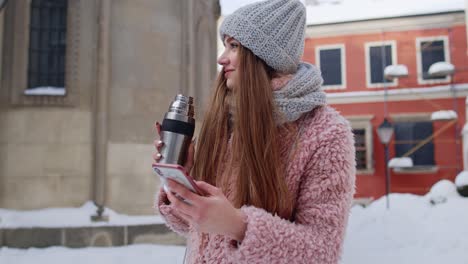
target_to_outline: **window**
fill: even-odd
[[[367,86],[370,88],[377,88],[384,87],[384,85],[391,86],[397,86],[397,80],[389,81],[384,78],[384,70],[386,66],[397,64],[396,57],[396,41],[389,41],[387,42],[376,42],[366,43],[366,68]]]
[[[395,128],[395,153],[396,157],[401,157],[415,146],[432,135],[433,133],[433,124],[429,121],[409,121],[405,122],[397,122],[394,124]],[[434,145],[432,139],[408,157],[411,157],[415,168],[433,167],[435,165],[434,154]]]
[[[371,115],[367,116],[350,116],[346,117],[350,122],[352,127],[355,140],[356,160],[356,168],[359,174],[373,174],[373,159],[372,148],[373,150],[372,141],[372,126],[370,121],[374,117]]]
[[[356,159],[356,168],[359,170],[363,170],[367,168],[367,154],[366,156],[367,151],[366,144],[366,140],[365,136],[366,134],[366,130],[364,129],[355,129],[353,130],[355,139]]]
[[[345,62],[345,49],[344,45],[336,45],[318,46],[316,49],[317,66],[321,69],[323,79],[324,79],[323,87],[326,89],[344,89],[346,85]]]
[[[67,10],[67,0],[32,0],[30,10],[30,27],[29,50],[28,75],[28,84],[26,94],[36,94],[31,90],[40,90],[39,94],[49,93],[47,95],[64,95],[65,81],[65,64],[66,44]],[[53,93],[54,89],[60,93]]]
[[[433,77],[429,76],[428,71],[431,65],[437,62],[441,62],[443,61],[450,62],[450,58],[448,48],[448,38],[444,36],[439,37],[421,38],[416,39],[417,51],[418,82],[422,84],[427,84],[445,82],[451,81],[449,76]]]

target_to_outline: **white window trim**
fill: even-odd
[[[316,46],[315,50],[316,60],[316,64],[320,69],[320,51],[325,50],[336,49],[340,49],[341,51],[341,77],[342,81],[341,85],[323,85],[324,90],[331,90],[346,89],[346,58],[345,54],[346,52],[345,45],[343,44],[334,44],[330,45],[326,45]]]
[[[371,121],[374,117],[374,115],[358,115],[356,116],[346,116],[345,118],[350,122],[352,129],[365,129],[366,151],[366,169],[357,170],[357,174],[364,175],[374,175],[373,146],[373,131]]]
[[[446,83],[451,81],[451,77],[449,76],[445,76],[447,77],[443,79],[425,80],[423,79],[422,72],[422,59],[420,47],[421,42],[426,41],[437,41],[442,40],[444,43],[444,53],[445,61],[449,63],[450,63],[449,42],[448,36],[434,36],[430,37],[420,37],[416,38],[416,59],[417,69],[418,83],[423,85],[428,84],[433,84]]]
[[[365,45],[365,50],[366,78],[366,82],[367,88],[381,88],[390,87],[394,87],[398,86],[398,78],[394,78],[392,81],[388,81],[384,83],[371,83],[371,79],[370,58],[370,48],[373,47],[377,47],[389,45],[391,46],[392,58],[392,65],[396,65],[398,64],[397,59],[397,45],[396,41],[379,41],[377,42],[366,42]]]

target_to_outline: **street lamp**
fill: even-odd
[[[394,128],[393,126],[386,117],[385,117],[382,123],[378,126],[377,131],[378,136],[380,141],[384,146],[385,150],[385,169],[386,189],[386,193],[387,209],[389,209],[389,204],[390,182],[390,176],[388,164],[389,160],[389,148],[388,146],[394,132]]]

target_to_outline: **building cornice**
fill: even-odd
[[[306,37],[310,38],[340,36],[345,35],[372,34],[386,32],[391,32],[415,30],[422,30],[444,28],[460,25],[465,25],[465,14],[463,10],[443,13],[426,15],[419,15],[400,17],[375,19],[369,20],[356,21],[324,24],[308,25],[306,31]]]
[[[453,94],[451,90],[451,85],[443,85],[441,86],[437,86],[425,88],[405,88],[391,89],[387,91],[387,101],[409,101],[433,99],[441,99],[452,98]],[[329,104],[342,104],[365,103],[369,103],[384,102],[384,90],[380,90],[378,91],[367,91],[347,92],[331,93],[327,94],[327,100]],[[454,84],[453,88],[457,97],[464,97],[468,96],[468,83],[464,83],[462,84]]]

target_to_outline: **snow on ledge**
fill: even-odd
[[[385,66],[384,73],[385,78],[389,79],[390,80],[394,78],[404,77],[408,76],[408,70],[406,65],[398,64],[400,65],[390,65],[386,67]]]
[[[431,65],[428,71],[428,74],[432,76],[444,76],[451,75],[454,73],[455,69],[454,65],[450,63],[443,61],[439,62],[437,62]]]
[[[34,88],[26,89],[24,92],[25,95],[38,95],[57,96],[64,96],[66,95],[66,91],[64,87],[38,87]]]
[[[164,220],[158,215],[151,215],[133,216],[120,214],[108,208],[104,209],[103,215],[107,215],[109,218],[109,222],[95,222],[91,221],[91,216],[96,214],[96,207],[93,202],[89,201],[77,208],[47,208],[36,210],[18,210],[4,209],[0,208],[0,229],[5,228],[20,228],[43,227],[78,227],[101,226],[129,226],[134,225],[157,224],[164,223]]]
[[[439,111],[433,112],[431,115],[431,119],[432,121],[443,120],[454,120],[458,118],[457,114],[455,111],[451,110],[441,110]]]
[[[404,157],[400,158],[393,158],[389,161],[388,166],[391,168],[406,168],[413,167],[413,162],[411,158],[409,157]]]
[[[468,186],[468,170],[467,172],[466,170],[461,172],[456,176],[455,180],[455,184],[457,187]]]

